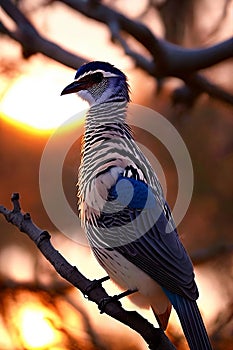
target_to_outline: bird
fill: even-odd
[[[166,330],[172,306],[176,309],[185,336],[191,350],[208,350],[212,349],[204,323],[196,301],[199,295],[191,260],[180,239],[169,207],[164,196],[162,187],[155,172],[150,163],[137,144],[130,126],[127,122],[127,109],[130,102],[130,90],[128,80],[125,74],[109,62],[91,61],[81,66],[77,71],[74,80],[62,90],[61,95],[75,93],[89,104],[89,109],[86,115],[77,187],[78,207],[81,222],[92,250],[98,262],[105,270],[111,279],[126,291],[125,295],[136,292],[144,296],[148,304],[152,309],[160,327]]]

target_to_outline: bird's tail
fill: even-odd
[[[204,324],[198,307],[196,301],[194,301],[172,293],[172,295],[170,299],[177,313],[181,323],[184,333],[189,345],[190,350],[212,350],[212,347],[210,343],[206,329]]]

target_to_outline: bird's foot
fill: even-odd
[[[102,299],[99,304],[98,307],[100,311],[101,314],[105,312],[106,305],[112,302],[119,302],[120,299],[124,297],[132,294],[138,291],[137,290],[137,289],[132,290],[130,289],[123,292],[118,295],[110,296]]]
[[[100,279],[91,281],[89,285],[88,285],[83,293],[85,298],[88,298],[90,292],[96,288],[97,287],[101,286],[103,282],[104,282],[111,278],[108,276],[106,276]]]

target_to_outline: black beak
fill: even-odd
[[[63,95],[77,92],[83,89],[84,87],[84,83],[82,82],[75,81],[73,82],[67,86],[62,90],[61,95]]]

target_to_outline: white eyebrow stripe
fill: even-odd
[[[104,77],[117,77],[118,75],[113,73],[104,71],[104,70],[99,69],[97,70],[85,72],[83,75],[80,76],[76,79],[74,80],[77,81],[84,77],[88,75],[90,75],[94,73],[98,73],[98,72],[102,73]]]

